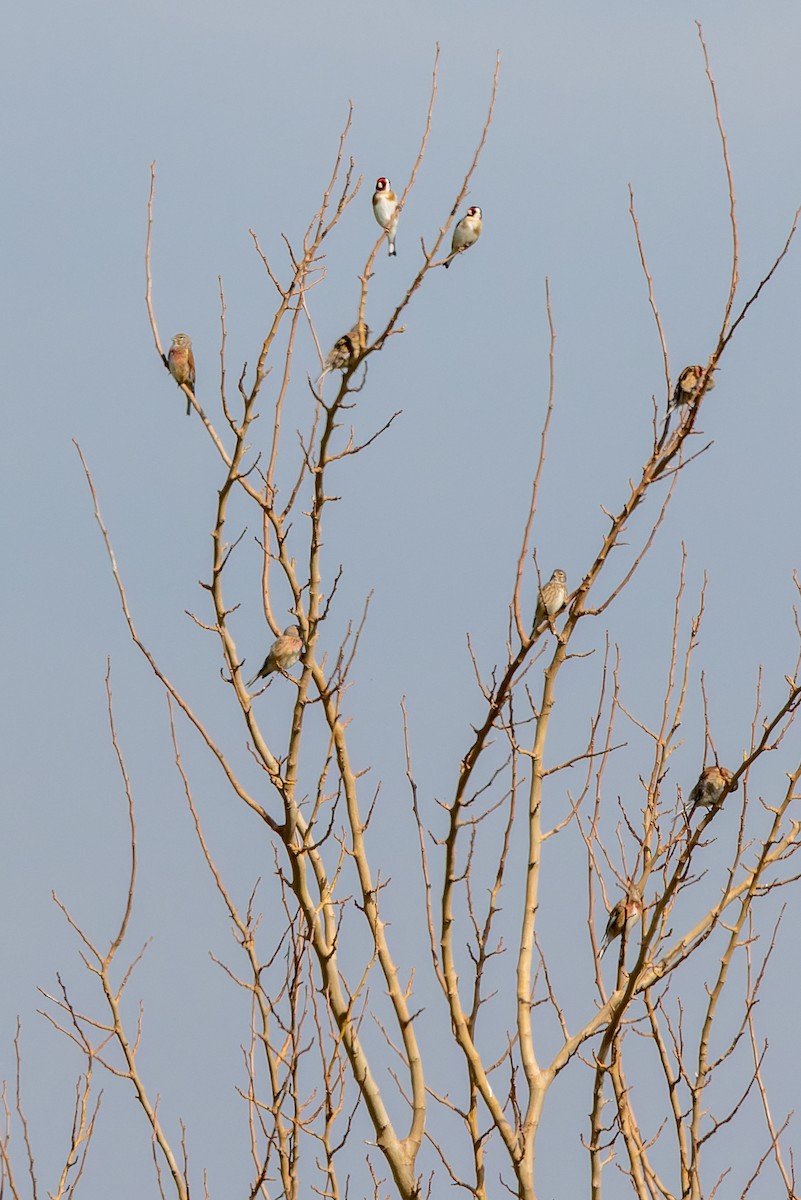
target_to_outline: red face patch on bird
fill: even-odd
[[[376,191],[383,191],[388,189],[389,183],[388,179],[381,177],[376,181]]]

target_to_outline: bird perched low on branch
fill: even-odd
[[[630,891],[628,896],[618,901],[610,911],[603,939],[598,957],[602,957],[612,942],[623,935],[625,929],[627,936],[633,927],[642,916],[643,910],[643,903],[640,889],[635,886]]]
[[[373,209],[376,221],[386,231],[388,240],[388,256],[396,256],[395,239],[399,217],[398,208],[398,198],[392,189],[390,181],[387,177],[379,177],[376,183],[376,188],[372,200]]]
[[[671,403],[673,409],[690,403],[696,395],[703,376],[707,368],[702,365],[689,365],[682,370],[678,379]],[[704,394],[714,389],[715,383],[712,373],[713,367],[707,373],[701,394]]]
[[[299,661],[303,646],[299,627],[294,624],[287,627],[282,634],[274,641],[264,662],[258,673],[246,684],[248,688],[252,687],[259,678],[267,678],[272,672],[285,671]]]
[[[335,342],[326,359],[324,370],[317,382],[318,388],[326,374],[333,370],[339,370],[346,372],[356,367],[365,353],[367,340],[369,336],[369,327],[363,323],[357,323],[354,327]]]
[[[721,804],[724,791],[731,783],[733,776],[732,772],[724,767],[713,765],[703,769],[689,796],[689,803],[691,810],[697,808],[716,808]],[[738,782],[729,789],[735,792],[738,788]]]
[[[482,209],[477,206],[471,206],[464,217],[457,223],[453,234],[451,252],[444,264],[447,269],[452,260],[459,254],[473,246],[480,236],[483,228]]]
[[[555,569],[549,581],[540,590],[534,621],[534,632],[538,629],[547,616],[555,617],[565,605],[568,596],[566,573],[560,569]]]
[[[168,366],[171,374],[179,385],[187,384],[194,395],[195,389],[195,363],[192,348],[192,342],[190,337],[182,332],[173,337],[172,344],[168,353]],[[191,415],[191,402],[187,397],[187,415]]]

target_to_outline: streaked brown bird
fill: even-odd
[[[333,370],[339,370],[346,372],[355,368],[365,353],[369,329],[367,325],[357,323],[354,327],[335,342],[326,359],[324,370],[317,382],[318,388],[326,374]]]
[[[192,342],[190,337],[182,332],[173,337],[172,344],[168,353],[168,364],[170,372],[179,385],[185,384],[189,386],[194,395],[195,389],[195,363],[192,348]],[[191,402],[187,397],[187,415],[191,415]]]
[[[691,808],[716,808],[722,801],[724,791],[730,784],[733,777],[732,772],[724,767],[713,765],[703,769],[689,796],[688,802]],[[738,782],[730,790],[735,792],[738,788]]]
[[[642,896],[639,888],[635,886],[630,891],[628,896],[618,901],[610,911],[599,955],[601,958],[613,941],[622,936],[625,928],[627,937],[634,925],[642,918],[643,906]]]
[[[398,208],[398,198],[392,189],[390,179],[381,176],[376,183],[376,188],[372,200],[373,209],[376,220],[382,228],[386,230],[388,241],[388,256],[396,256],[395,239],[399,217]]]
[[[248,688],[252,687],[258,679],[265,678],[274,672],[285,671],[299,661],[303,646],[299,627],[294,624],[287,627],[282,634],[274,641],[264,662],[258,673],[246,684]]]
[[[457,223],[453,234],[451,252],[444,264],[447,269],[452,260],[459,254],[473,246],[480,236],[483,228],[483,220],[481,207],[471,206],[464,217]]]
[[[534,627],[535,632],[545,619],[546,615],[553,617],[557,615],[565,605],[568,593],[566,574],[562,569],[555,569],[549,581],[541,589],[535,614]]]
[[[691,402],[695,397],[704,373],[708,369],[702,365],[689,365],[682,370],[678,378],[670,407],[677,408]],[[715,388],[715,382],[712,373],[713,368],[708,373],[701,394],[705,394]]]

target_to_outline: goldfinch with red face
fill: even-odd
[[[471,206],[464,217],[457,223],[453,235],[451,252],[444,264],[447,269],[455,256],[470,248],[480,237],[482,230],[482,209],[477,206]]]
[[[168,366],[171,374],[179,385],[188,385],[194,395],[195,387],[195,363],[192,348],[191,338],[182,332],[173,337],[172,344],[168,353]],[[191,402],[187,397],[187,415],[191,415]]]
[[[381,176],[377,181],[372,201],[375,218],[379,225],[386,231],[388,240],[388,256],[396,256],[395,238],[399,216],[398,209],[398,198],[392,189],[390,179]]]
[[[676,408],[689,403],[694,399],[697,393],[706,369],[703,365],[691,365],[684,368],[678,378],[672,399],[672,407]],[[704,394],[714,389],[715,381],[710,370],[707,374],[703,384],[703,388],[700,394]]]

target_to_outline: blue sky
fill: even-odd
[[[627,209],[631,184],[675,377],[686,362],[705,361],[714,348],[730,276],[729,200],[695,19],[702,21],[729,139],[740,221],[742,298],[752,291],[782,246],[801,195],[799,139],[801,12],[796,4],[521,4],[294,5],[78,2],[18,7],[8,15],[3,57],[5,434],[2,447],[5,657],[3,787],[0,1074],[10,1079],[15,1015],[22,1016],[25,1086],[45,1186],[63,1149],[76,1055],[34,1012],[59,970],[82,999],[90,996],[73,939],[50,899],[53,889],[101,940],[111,935],[123,901],[127,821],[108,731],[103,675],[110,655],[118,730],[137,801],[141,862],[131,946],[155,938],[133,988],[146,1002],[142,1059],[171,1122],[183,1115],[218,1196],[243,1187],[241,1102],[234,1095],[247,1008],[207,955],[230,952],[229,931],[196,848],[172,755],[164,695],[126,634],[72,438],[79,440],[93,474],[138,629],[168,674],[242,762],[243,732],[219,678],[219,646],[185,615],[211,616],[205,593],[219,465],[198,420],[190,419],[154,351],[144,301],[144,250],[150,161],[157,162],[153,297],[163,340],[184,329],[194,338],[199,398],[214,415],[219,367],[219,275],[228,301],[228,380],[255,360],[275,301],[247,231],[281,264],[281,232],[296,240],[319,202],[350,100],[355,110],[348,147],[364,186],[326,249],[327,278],[309,300],[324,347],[353,323],[359,273],[377,233],[368,202],[378,174],[404,183],[420,142],[436,42],[441,44],[438,100],[427,159],[399,226],[397,260],[379,254],[366,319],[377,330],[417,268],[421,246],[445,219],[481,131],[497,48],[502,70],[495,119],[469,198],[485,212],[482,241],[447,272],[434,272],[404,318],[407,330],[374,359],[354,420],[364,433],[403,409],[388,435],[348,467],[329,531],[330,561],[346,563],[331,642],[376,588],[349,703],[355,758],[384,783],[375,840],[391,837],[389,913],[404,914],[405,882],[418,874],[405,784],[400,699],[406,695],[419,785],[429,804],[447,794],[480,706],[464,641],[468,631],[485,671],[503,657],[509,599],[549,382],[544,280],[549,276],[556,332],[556,408],[534,537],[544,574],[561,565],[574,585],[596,548],[606,508],[618,506],[649,449],[651,395],[665,403],[661,355]],[[692,602],[708,574],[707,610],[672,784],[690,787],[704,759],[699,671],[703,670],[721,759],[737,764],[748,741],[759,664],[767,706],[780,702],[798,651],[792,573],[799,565],[797,481],[799,260],[796,246],[727,352],[702,423],[713,449],[687,471],[653,552],[621,602],[582,636],[584,650],[619,641],[626,703],[647,721],[659,711],[683,543]],[[191,731],[179,723],[183,753],[220,862],[246,893],[273,862]],[[108,1078],[102,1123],[82,1194],[103,1197],[115,1162],[131,1164],[114,1191],[123,1200],[153,1185],[147,1131],[125,1086]],[[781,1111],[795,1103],[784,1076],[797,1077],[795,944],[785,930],[784,963],[762,1006],[781,1059],[768,1067]],[[258,552],[250,537],[237,570],[236,641],[250,664],[261,662],[271,639],[260,610]],[[576,883],[543,911],[543,937],[557,936],[565,912],[581,963],[567,978],[592,980],[580,860],[571,856]],[[593,703],[597,664],[571,681],[555,739],[566,748]],[[636,792],[648,752],[633,730],[608,783],[613,797]],[[552,1119],[584,1179],[569,1082],[560,1083]],[[310,340],[300,347],[292,400],[301,414],[316,365]],[[399,955],[407,970],[428,952],[398,919]],[[769,799],[789,767],[777,754],[754,784]],[[268,725],[284,719],[276,685],[262,702]],[[548,863],[544,880],[556,893],[561,867]],[[726,862],[725,832],[709,861]],[[541,1194],[559,1187],[552,1162]]]

